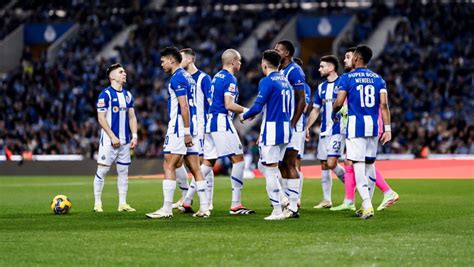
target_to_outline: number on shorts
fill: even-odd
[[[338,150],[341,148],[341,141],[334,141],[333,144],[333,149]]]

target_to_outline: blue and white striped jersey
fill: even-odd
[[[287,78],[289,82],[292,86],[295,91],[301,90],[305,90],[305,75],[301,67],[296,63],[292,61],[292,62],[283,69],[281,71],[282,74]],[[304,131],[305,126],[303,114],[298,121],[295,127],[295,131],[300,132]],[[295,101],[293,100],[291,104],[291,108],[294,112],[295,106]]]
[[[211,79],[209,75],[199,69],[197,72],[191,75],[196,83],[196,97],[195,101],[198,130],[198,136],[203,136],[205,131],[205,127],[207,119],[207,115],[209,110],[210,95],[211,83]]]
[[[337,97],[337,91],[335,86],[340,78],[338,77],[335,81],[331,82],[325,81],[319,85],[315,94],[314,102],[313,107],[320,109],[321,122],[320,131],[320,136],[329,136],[337,134],[341,134],[342,126],[342,120],[339,121],[339,123],[334,123],[332,119],[333,104]]]
[[[347,133],[347,138],[364,137],[373,137],[378,136],[378,121],[380,101],[380,92],[387,92],[385,81],[377,74],[366,68],[357,68],[351,72],[344,74],[339,80],[337,88],[339,90],[347,91],[348,114]]]
[[[131,141],[128,109],[134,107],[134,99],[132,95],[128,90],[122,89],[122,91],[118,91],[110,86],[101,91],[96,104],[97,112],[106,112],[106,116],[107,122],[115,136],[120,139],[120,144],[127,144]],[[111,142],[110,138],[102,128],[101,131],[101,142]]]
[[[221,69],[214,77],[212,81],[211,88],[211,104],[209,110],[209,119],[206,126],[206,133],[212,132],[229,131],[234,131],[234,128],[232,122],[234,115],[234,113],[226,109],[225,106],[224,96],[227,95],[234,97],[234,102],[237,102],[239,93],[237,83],[237,78],[225,69]]]
[[[292,115],[292,111],[290,108],[290,104],[293,97],[293,90],[287,79],[280,72],[274,72],[263,78],[259,81],[259,93],[253,106],[243,115],[244,119],[247,119],[256,115],[263,110],[263,114],[260,134],[262,143],[267,146],[289,143],[292,135],[291,127],[290,123]]]
[[[190,127],[191,135],[193,136],[197,135],[197,123],[196,108],[194,102],[195,97],[196,93],[196,84],[190,75],[182,68],[178,68],[171,77],[168,88],[168,114],[170,120],[168,124],[168,134],[176,134],[179,136],[184,136],[184,126],[183,119],[181,113],[181,108],[178,101],[178,96],[187,96],[190,113]]]

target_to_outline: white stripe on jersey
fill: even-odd
[[[205,118],[206,114],[204,112],[204,101],[208,101],[207,100],[202,89],[202,81],[205,76],[205,74],[201,72],[196,82],[196,98],[195,102],[196,108],[197,118],[197,122],[198,136],[204,136],[205,124]]]
[[[363,117],[365,126],[364,133],[365,131],[365,136],[369,136],[373,135],[374,125],[373,121],[371,116],[367,115],[364,115]]]
[[[170,95],[170,99],[169,116],[170,120],[168,124],[168,127],[167,134],[171,134],[178,133],[178,137],[184,135],[184,125],[183,120],[181,114],[178,114],[178,110],[179,104],[177,97],[174,91],[171,87],[171,83],[170,82],[168,90]],[[175,128],[176,122],[177,121],[178,121],[177,125],[178,129]]]
[[[327,101],[328,99],[332,99],[333,97],[334,87],[335,83],[328,83],[326,87],[326,91],[325,95],[320,96],[323,100],[324,109],[326,122],[326,129],[325,133],[321,133],[322,136],[330,136],[332,135],[333,125],[334,123],[331,116],[332,114],[333,106],[333,102],[331,101]]]
[[[347,138],[351,138],[355,137],[356,133],[356,116],[354,115],[350,115],[352,116],[348,116],[348,134]]]
[[[270,122],[266,122],[266,140],[265,140],[267,145],[271,145],[276,143],[276,138],[275,140],[276,134],[276,122],[272,122],[268,121]]]
[[[290,124],[291,123],[287,122],[282,123],[284,124],[284,141],[285,143],[289,143],[290,141],[290,134],[289,130],[290,128]]]
[[[119,111],[119,134],[118,138],[119,138],[121,142],[126,143],[126,139],[125,132],[126,131],[125,126],[125,120],[126,120],[125,116],[127,115],[127,111],[120,108]],[[117,97],[119,102],[119,106],[121,107],[125,107],[127,106],[124,95],[125,94],[117,92]]]

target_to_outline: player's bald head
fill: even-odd
[[[240,60],[241,58],[240,54],[237,50],[233,49],[228,49],[224,51],[221,57],[223,65],[227,65],[232,64],[232,61],[235,60]]]

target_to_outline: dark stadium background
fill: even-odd
[[[468,1],[320,1],[151,1],[146,0],[126,1],[111,0],[97,1],[28,1],[3,1],[0,5],[0,41],[1,53],[0,76],[0,155],[3,159],[26,160],[39,155],[74,155],[92,159],[97,151],[99,128],[96,117],[95,102],[100,89],[108,85],[104,70],[110,63],[121,62],[128,72],[127,88],[133,92],[139,125],[139,144],[135,152],[136,158],[161,158],[167,120],[166,109],[168,75],[164,74],[159,63],[159,50],[165,46],[192,47],[197,53],[197,66],[213,76],[220,67],[220,55],[225,48],[239,49],[244,58],[241,71],[237,75],[241,92],[240,103],[249,106],[257,92],[257,85],[261,75],[259,68],[260,52],[273,46],[277,39],[292,39],[297,45],[297,56],[302,57],[307,80],[313,91],[322,80],[317,71],[320,57],[327,54],[336,54],[341,61],[346,48],[360,43],[377,44],[379,51],[369,67],[382,75],[388,84],[392,116],[393,142],[378,148],[382,158],[401,157],[407,158],[436,156],[440,154],[473,155],[474,149],[473,101],[474,97],[473,83],[474,71],[473,52],[474,6]],[[258,152],[255,146],[259,126],[257,122],[253,127],[238,126],[247,154],[255,156]],[[305,159],[314,159],[318,138],[318,127],[312,133],[312,141],[307,143]],[[317,28],[328,22],[332,32],[327,34],[324,28]],[[336,26],[343,21],[343,27]]]

